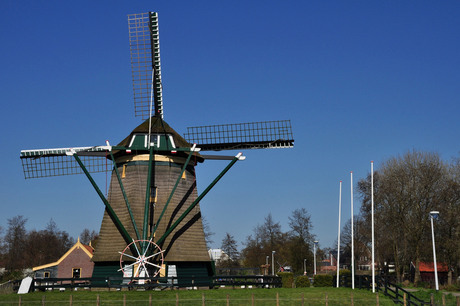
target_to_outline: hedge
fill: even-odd
[[[318,274],[314,276],[314,284],[313,282],[314,287],[332,287],[333,285],[333,277],[332,275],[322,274]]]

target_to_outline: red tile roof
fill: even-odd
[[[422,272],[434,272],[434,263],[432,262],[420,262],[419,265],[419,271]],[[448,272],[448,268],[447,264],[443,263],[437,263],[437,271],[440,272]]]

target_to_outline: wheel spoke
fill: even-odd
[[[163,260],[163,255],[162,255],[165,251],[160,249],[160,247],[153,242],[152,243],[153,237],[149,240],[135,240],[127,246],[123,252],[117,252],[122,255],[120,257],[120,268],[122,268],[117,271],[123,271],[123,274],[126,275],[126,270],[131,269],[133,277],[140,277],[141,273],[144,277],[151,277],[148,270],[148,266],[153,267],[153,271],[152,278],[159,274],[162,268]],[[125,253],[129,248],[133,244],[138,255],[137,257],[129,254]],[[122,267],[123,260],[123,255],[130,259],[135,262]],[[161,254],[158,264],[152,263],[148,261],[150,259]],[[154,254],[147,256],[146,255],[151,248]],[[141,248],[143,250],[143,254],[140,253]],[[132,266],[136,266],[135,270]],[[143,274],[142,271],[146,272]]]
[[[119,252],[121,255],[126,256],[132,259],[137,260],[138,258],[125,253]]]
[[[161,266],[148,262],[145,263],[148,264],[157,268],[159,269],[163,268]]]

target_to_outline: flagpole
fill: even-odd
[[[351,259],[352,285],[352,289],[356,288],[355,287],[355,281],[354,277],[355,273],[354,268],[354,230],[353,201],[353,173],[351,170],[350,174],[351,184]]]
[[[341,223],[341,207],[342,187],[342,181],[340,181],[339,188],[339,207],[338,226],[338,235],[337,254],[337,269],[336,286],[338,289],[339,285],[339,279],[340,259],[340,243]]]
[[[374,180],[373,173],[374,175],[373,165],[373,161],[371,161],[371,217],[372,237],[372,292],[375,293],[375,258],[374,253],[375,255],[374,240]]]

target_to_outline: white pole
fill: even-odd
[[[342,185],[342,181],[340,181],[339,188],[339,208],[338,227],[338,236],[337,255],[337,271],[336,286],[338,289],[339,285],[339,279],[340,259],[340,244],[341,224],[341,205]]]
[[[272,275],[275,275],[274,268],[274,257],[275,251],[272,251]]]
[[[435,216],[433,215],[435,214],[430,214],[431,223],[432,235],[433,251],[433,255],[435,274],[435,281],[436,291],[439,291],[438,276],[437,270],[436,253],[435,246],[434,227],[433,220]]]
[[[374,238],[374,184],[373,171],[374,173],[373,166],[373,161],[371,161],[371,214],[372,240],[372,292],[375,293],[375,257]]]
[[[314,243],[314,275],[316,275],[316,240]]]
[[[354,230],[353,203],[353,172],[350,172],[351,186],[351,259],[352,285],[352,289],[356,288],[355,287],[354,274],[355,274],[354,267]]]

